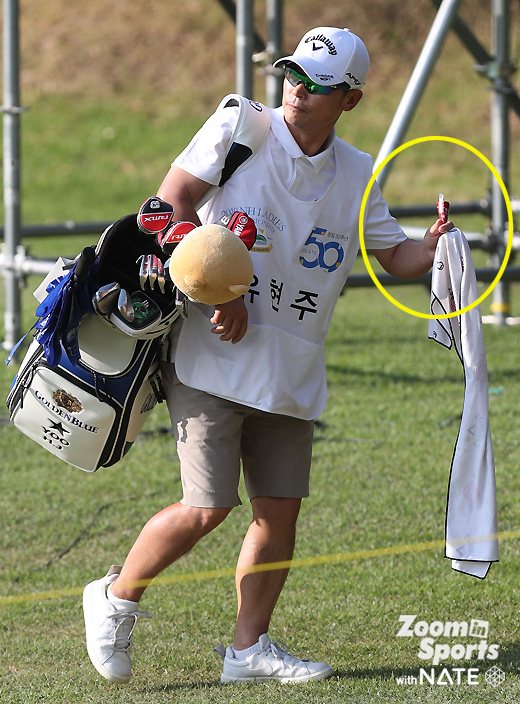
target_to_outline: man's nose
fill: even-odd
[[[296,86],[291,86],[292,90],[299,99],[304,99],[308,94],[308,93],[303,84],[303,82],[299,81]]]

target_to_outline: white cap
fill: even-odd
[[[311,80],[320,85],[333,85],[347,82],[352,88],[360,88],[366,83],[366,77],[369,67],[369,56],[366,48],[361,39],[347,28],[342,29],[330,27],[318,27],[307,32],[300,41],[293,55],[280,58],[274,63],[274,67],[280,67],[288,63],[296,64]]]

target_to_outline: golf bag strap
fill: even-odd
[[[237,169],[243,165],[257,153],[263,144],[270,129],[271,117],[269,109],[265,106],[258,102],[250,100],[238,94],[229,94],[219,104],[217,111],[230,107],[239,107],[239,113],[237,123],[228,145],[225,162],[218,186],[211,186],[197,203],[195,209],[197,210],[214,196],[222,185],[234,174]]]

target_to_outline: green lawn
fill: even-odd
[[[518,702],[518,659],[517,576],[519,571],[518,440],[516,435],[519,382],[517,370],[518,328],[485,327],[490,387],[490,415],[497,473],[501,559],[483,582],[453,572],[442,551],[446,486],[463,398],[463,370],[455,354],[427,340],[427,323],[396,310],[376,290],[353,289],[340,300],[327,345],[329,402],[316,431],[311,497],[303,504],[295,564],[272,621],[272,636],[288,643],[291,651],[329,662],[336,671],[331,681],[301,685],[219,686],[220,662],[211,648],[232,638],[235,606],[232,570],[249,515],[247,504],[233,512],[229,519],[150,588],[141,606],[153,612],[154,620],[140,622],[135,634],[135,674],[129,686],[110,685],[95,673],[85,651],[80,592],[84,585],[124,558],[139,529],[151,514],[180,495],[178,465],[164,407],[157,408],[132,452],[121,464],[89,476],[58,461],[6,424],[6,411],[1,413],[0,449],[4,458],[0,484],[0,512],[3,518],[0,596],[19,596],[19,603],[0,603],[0,698],[3,703],[64,702],[296,702],[498,702]],[[421,666],[431,676],[431,662],[419,659],[420,638],[397,638],[401,614],[417,614],[417,622],[488,620],[490,644],[498,644],[497,661],[449,660],[436,666],[437,678],[445,668],[477,668],[477,684],[399,684],[396,678],[418,678]],[[485,674],[494,663],[506,675],[497,689],[485,683]],[[1,388],[6,395],[14,369],[2,369]],[[414,287],[416,308],[426,305],[427,292]],[[446,643],[468,645],[474,638],[445,639]],[[420,544],[432,541],[435,547],[422,550]],[[514,303],[518,306],[519,290],[514,288]],[[388,555],[387,548],[403,549]]]

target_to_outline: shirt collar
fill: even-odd
[[[329,161],[334,148],[334,143],[336,135],[334,127],[327,141],[327,146],[323,151],[316,155],[311,157],[305,154],[294,139],[284,120],[283,113],[283,107],[279,107],[272,111],[272,129],[275,136],[282,146],[288,153],[290,157],[294,159],[301,158],[306,159],[313,167],[316,172],[320,172]]]

